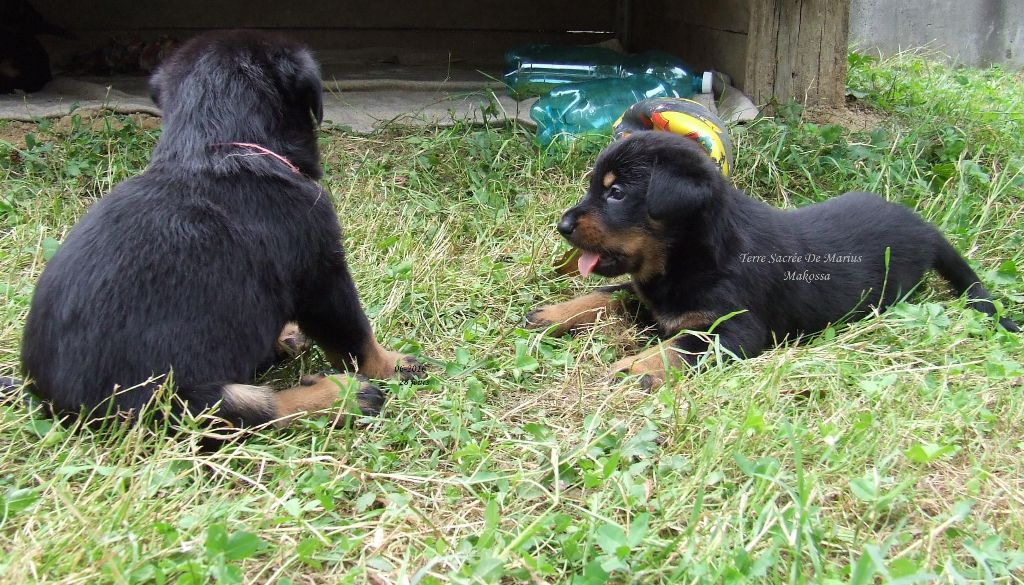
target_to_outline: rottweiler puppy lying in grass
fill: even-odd
[[[96,417],[117,413],[134,419],[158,388],[168,382],[174,393],[172,414],[197,413],[218,405],[217,415],[235,426],[286,423],[302,413],[331,410],[344,392],[351,392],[363,414],[377,414],[385,398],[366,378],[417,377],[423,372],[415,358],[384,349],[375,339],[346,264],[339,223],[330,198],[322,185],[316,129],[323,116],[319,66],[306,48],[278,37],[248,32],[208,34],[186,43],[153,75],[151,93],[163,112],[163,131],[145,173],[119,184],[88,211],[67,237],[38,280],[24,332],[22,366],[28,387],[58,412]],[[300,385],[279,392],[252,383],[254,376],[302,337],[291,322],[317,343],[335,368],[358,371],[359,379],[343,374],[307,377]]]
[[[979,278],[941,233],[912,211],[869,193],[851,192],[827,201],[793,210],[780,210],[751,198],[731,185],[697,142],[670,132],[640,132],[610,145],[598,157],[587,194],[579,204],[565,212],[556,228],[579,252],[579,273],[615,277],[629,273],[630,283],[601,288],[575,300],[539,308],[527,316],[526,325],[560,334],[593,323],[604,311],[628,312],[653,321],[662,342],[656,347],[616,362],[612,371],[641,375],[647,387],[664,381],[666,368],[693,364],[709,349],[709,336],[691,334],[713,328],[723,349],[739,357],[754,357],[781,340],[824,330],[828,325],[884,309],[914,289],[926,271],[934,268],[958,294],[966,294],[973,308],[993,317],[997,311]],[[1008,331],[1019,331],[1014,321],[1004,317],[998,322]],[[633,292],[641,307],[622,293]]]

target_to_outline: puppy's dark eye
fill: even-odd
[[[610,200],[618,201],[623,199],[625,195],[620,186],[614,183],[608,190],[606,196],[607,199]]]

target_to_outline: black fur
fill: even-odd
[[[277,336],[286,322],[294,321],[328,353],[362,362],[366,348],[375,345],[342,249],[340,228],[329,195],[316,180],[321,176],[317,143],[317,123],[323,118],[318,66],[306,48],[273,35],[236,32],[205,35],[186,43],[153,75],[151,87],[163,114],[163,131],[145,173],[119,184],[79,221],[40,276],[24,332],[21,364],[33,390],[60,412],[104,414],[108,409],[137,412],[172,371],[175,393],[195,413],[221,401],[223,385],[250,383],[254,374],[274,361]],[[238,425],[262,424],[275,416],[267,404],[232,405],[224,402],[219,415]],[[283,160],[230,143],[253,143],[286,157],[302,171],[296,174]]]
[[[991,316],[997,313],[977,275],[938,230],[905,207],[887,202],[874,194],[854,192],[796,210],[780,210],[753,199],[733,187],[699,145],[689,139],[665,132],[642,132],[608,146],[598,158],[585,199],[564,214],[558,228],[573,246],[602,255],[593,272],[610,277],[631,273],[633,289],[654,316],[664,340],[681,332],[671,324],[681,315],[703,312],[717,318],[743,310],[717,327],[722,346],[737,355],[751,357],[783,339],[816,332],[843,319],[861,317],[873,309],[883,309],[913,290],[927,270],[934,269],[960,294],[967,294],[974,308]],[[695,336],[682,335],[672,342],[679,348],[700,354],[708,345]],[[638,255],[622,253],[626,237],[648,243]],[[1019,330],[1014,322],[1004,317],[999,323],[1009,331]],[[693,365],[698,356],[686,355],[685,359]]]
[[[46,21],[26,0],[0,0],[0,93],[10,93],[16,90],[35,92],[43,88],[52,78],[49,56],[43,45],[36,37],[40,35],[50,35],[68,38],[74,38],[70,32]]]

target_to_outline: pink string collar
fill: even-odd
[[[297,174],[301,174],[300,169],[287,158],[259,144],[251,143],[232,142],[216,144],[213,146],[231,146],[248,149],[249,153],[241,156],[269,156],[276,159],[289,168],[293,172]]]

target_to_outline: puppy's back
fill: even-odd
[[[173,367],[176,385],[249,379],[257,369],[273,360],[273,340],[293,308],[292,290],[305,267],[292,265],[292,260],[303,255],[288,250],[291,232],[304,233],[296,210],[311,210],[312,195],[266,179],[257,185],[228,178],[154,176],[148,173],[119,185],[92,208],[72,230],[39,279],[25,328],[22,356],[23,371],[33,380],[33,390],[60,410],[92,409],[107,400],[115,385],[122,389],[116,400],[121,409],[139,409],[149,398],[153,389]],[[293,244],[313,248],[319,244],[311,240]],[[157,376],[156,383],[126,390]],[[305,214],[314,220],[325,213]]]
[[[848,285],[845,289],[835,288],[830,290],[854,290],[871,291],[860,306],[887,306],[916,287],[927,271],[934,269],[949,282],[958,295],[967,294],[974,308],[992,316],[996,313],[988,292],[981,284],[978,276],[938,229],[909,208],[867,192],[850,192],[830,200],[787,213],[793,230],[799,231],[819,256],[816,267]],[[1018,326],[1005,317],[1001,322],[1007,330],[1016,331]],[[827,253],[835,253],[836,262],[827,261]]]
[[[895,268],[898,273],[901,266],[922,266],[925,270],[934,263],[937,245],[942,239],[941,233],[912,210],[900,204],[889,202],[875,194],[864,192],[849,192],[826,201],[788,212],[792,226],[803,234],[818,255],[833,253],[843,257],[852,256],[861,258],[860,262],[884,267],[887,247],[889,251],[890,270]]]

